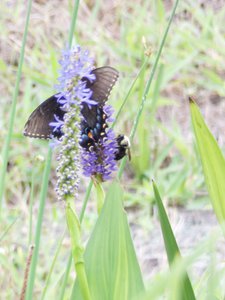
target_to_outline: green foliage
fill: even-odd
[[[163,235],[165,247],[167,252],[168,261],[171,267],[172,267],[173,264],[176,258],[180,256],[180,252],[173,232],[167,215],[157,188],[155,183],[153,181],[153,187],[157,206],[158,210],[159,218]],[[194,300],[196,299],[194,293],[191,283],[187,274],[185,273],[179,278],[180,284],[179,291],[175,292],[180,296],[176,299],[189,300]]]
[[[224,183],[225,177],[225,161],[222,153],[216,141],[205,123],[203,118],[197,106],[191,98],[190,103],[192,119],[192,122],[194,129],[195,136],[198,148],[199,155],[201,159],[203,169],[205,177],[205,181],[207,186],[215,213],[220,223],[224,223],[225,219],[225,187]]]
[[[87,245],[84,256],[85,260],[85,266],[92,299],[119,299],[123,300],[128,299],[136,299],[144,290],[143,280],[137,260],[130,233],[126,215],[123,206],[123,194],[120,185],[115,182],[110,187],[108,192],[101,212]],[[70,299],[82,299],[80,295],[78,283],[77,283]]]

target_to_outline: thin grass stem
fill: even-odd
[[[32,237],[33,233],[32,231],[33,225],[33,209],[34,193],[34,181],[35,175],[34,177],[35,170],[33,169],[32,171],[31,186],[30,198],[29,205],[29,232],[28,245],[30,245],[32,241]]]
[[[0,242],[1,242],[10,230],[20,217],[20,216],[16,218],[12,221],[12,222],[0,236]]]
[[[93,182],[94,181],[90,180],[85,196],[85,197],[82,207],[79,218],[80,222],[81,223],[82,223],[84,215],[86,208],[90,195],[93,184]]]
[[[30,269],[30,266],[33,254],[34,246],[35,245],[31,245],[30,247],[27,261],[26,266],[24,277],[23,285],[20,297],[20,300],[24,300],[25,298],[26,291],[28,278]]]
[[[2,157],[2,165],[0,171],[0,217],[1,215],[2,205],[4,192],[5,188],[5,179],[7,170],[7,166],[9,157],[10,144],[12,137],[14,122],[15,118],[17,101],[19,90],[19,85],[21,77],[22,72],[22,68],[24,60],[25,47],[27,38],[29,23],[32,4],[32,0],[29,0],[28,2],[26,19],[23,37],[22,39],[22,43],[19,61],[16,79],[14,92],[11,106],[9,122],[8,129],[8,131],[3,148]]]
[[[130,137],[130,141],[132,142],[137,129],[138,124],[142,113],[144,108],[144,105],[146,101],[151,85],[152,81],[154,77],[163,48],[173,19],[179,0],[176,0],[167,26],[160,44],[159,50],[156,56],[156,58],[148,80],[144,91],[141,103],[136,116],[131,130]],[[124,157],[120,165],[120,166],[117,177],[120,179],[124,170],[126,163],[127,159],[128,158]]]
[[[35,246],[32,258],[30,273],[27,287],[26,296],[26,300],[28,300],[32,299],[35,277],[39,251],[41,232],[43,217],[48,186],[49,177],[51,166],[52,153],[52,149],[49,147],[44,171],[43,178],[40,195],[40,202],[38,214],[38,218],[36,227],[35,240]]]
[[[74,2],[74,6],[72,18],[71,23],[69,35],[69,41],[68,39],[69,46],[71,49],[73,38],[73,37],[75,30],[77,17],[79,5],[79,0],[75,0]]]
[[[68,260],[65,272],[63,279],[63,282],[61,287],[60,294],[58,300],[63,300],[64,298],[65,291],[68,279],[68,277],[70,273],[71,268],[73,259],[72,254],[72,252],[71,252]]]
[[[156,58],[148,80],[146,85],[145,89],[140,106],[137,114],[135,119],[131,130],[130,137],[131,143],[133,139],[139,122],[147,97],[148,94],[151,86],[152,81],[154,77],[158,64],[163,48],[165,44],[166,39],[168,35],[168,34],[173,18],[175,14],[176,9],[179,2],[179,0],[176,0],[167,26],[163,36],[162,40],[160,44],[159,50],[156,56]]]
[[[46,294],[50,281],[51,276],[53,272],[57,259],[61,249],[62,243],[66,233],[66,230],[64,230],[64,232],[58,243],[54,257],[47,277],[43,291],[40,299],[43,300],[44,300]]]
[[[124,107],[127,102],[127,101],[129,98],[130,94],[133,89],[135,85],[135,84],[142,73],[146,66],[148,61],[148,56],[144,61],[137,75],[131,85],[126,96],[123,101],[122,104],[119,109],[114,120],[113,125],[112,123],[112,128],[114,128],[114,126],[115,126],[118,119]]]

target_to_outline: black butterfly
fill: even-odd
[[[93,143],[97,142],[100,136],[104,137],[107,126],[106,120],[108,116],[103,112],[103,107],[109,96],[111,91],[117,80],[119,75],[117,70],[108,66],[97,68],[91,71],[95,76],[95,80],[91,83],[86,77],[82,78],[82,81],[86,81],[86,87],[92,91],[92,95],[91,99],[97,102],[97,105],[88,106],[85,102],[81,111],[84,118],[81,124],[81,135],[80,144],[82,147],[89,148]],[[53,127],[48,124],[55,121],[55,114],[62,121],[65,113],[61,108],[61,104],[57,102],[57,95],[53,95],[38,106],[30,116],[24,127],[24,135],[29,137],[36,138],[49,139],[53,137],[60,138],[63,134],[60,129],[53,131]],[[118,150],[115,154],[115,159],[117,160],[122,158],[126,154],[125,147],[122,143],[121,136],[117,137],[118,146]]]

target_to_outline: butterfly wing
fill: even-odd
[[[63,117],[65,113],[61,110],[60,105],[57,101],[57,96],[53,95],[38,106],[33,112],[30,116],[24,128],[24,135],[29,137],[46,139],[51,138],[51,134],[52,135],[56,137],[60,137],[62,135],[61,132],[53,132],[53,127],[49,125],[49,123],[54,121],[55,119],[54,115],[58,115],[56,116],[61,120],[63,120]]]
[[[30,116],[25,126],[24,131],[24,135],[29,137],[46,139],[51,138],[52,135],[56,137],[62,136],[62,132],[60,130],[53,132],[53,127],[48,124],[55,121],[54,114],[62,121],[65,113],[61,110],[60,105],[57,101],[56,95],[53,95],[38,106],[33,112]],[[103,105],[107,100],[114,85],[118,77],[118,71],[111,67],[105,66],[93,70],[92,72],[96,77],[95,81],[91,83],[87,78],[83,78],[82,80],[86,81],[86,86],[91,89],[93,93],[91,98],[96,101],[99,105]],[[94,127],[96,123],[97,111],[97,105],[90,107],[85,103],[81,112],[84,117],[88,127]]]
[[[119,76],[119,74],[117,70],[113,68],[108,66],[104,66],[96,69],[91,72],[96,75],[96,80],[92,83],[88,80],[85,78],[83,79],[87,81],[86,86],[86,87],[91,89],[92,91],[92,95],[91,99],[96,101],[99,104],[97,105],[89,107],[85,102],[82,109],[81,112],[84,117],[86,122],[89,127],[95,127],[97,114],[97,107],[99,106],[103,106],[106,101],[107,101],[112,89],[116,82]]]

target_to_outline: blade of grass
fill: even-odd
[[[155,183],[153,181],[153,186],[155,197],[156,202],[158,210],[159,218],[163,235],[165,247],[166,249],[168,261],[170,266],[173,264],[177,256],[180,256],[180,252],[174,235],[167,215],[157,188]],[[182,284],[180,288],[180,299],[189,300],[194,300],[196,299],[194,293],[191,283],[188,276],[186,272],[183,276],[183,280]]]
[[[29,209],[29,232],[28,245],[30,245],[32,241],[33,231],[32,233],[33,223],[33,210],[34,194],[34,181],[35,175],[34,177],[35,172],[33,168],[31,178],[31,190],[30,194]]]
[[[157,101],[159,97],[161,87],[163,78],[164,70],[164,65],[162,64],[161,63],[158,69],[158,72],[153,91],[152,97],[151,108],[150,106],[151,115],[154,116],[156,108]]]
[[[131,142],[132,142],[137,129],[138,124],[147,98],[151,85],[152,81],[154,77],[159,60],[170,28],[175,12],[179,2],[179,0],[176,0],[167,26],[160,44],[160,46],[156,56],[155,61],[145,88],[141,103],[136,116],[131,130],[130,137]],[[126,157],[122,160],[118,173],[118,179],[120,179],[122,175],[124,168],[126,164],[127,159]]]
[[[18,218],[15,218],[12,222],[5,230],[5,232],[4,230],[0,237],[0,242],[1,242],[13,226],[20,217],[16,217]]]
[[[203,118],[197,106],[190,97],[190,105],[192,121],[194,132],[201,161],[205,178],[205,180],[209,193],[214,211],[216,215],[219,222],[223,223],[225,219],[225,187],[224,183],[225,179],[225,161],[222,153],[216,141],[205,123]]]
[[[51,264],[51,266],[46,280],[45,285],[43,289],[42,294],[40,299],[43,300],[44,300],[46,294],[50,281],[51,276],[53,272],[54,268],[55,265],[61,248],[63,240],[65,236],[66,230],[64,230],[64,232],[58,243],[58,245],[56,249],[55,256],[54,254],[53,260]]]
[[[94,181],[90,180],[85,196],[85,197],[82,207],[79,218],[80,222],[81,223],[82,223],[84,215],[86,208],[90,195],[93,184],[93,182]]]
[[[37,264],[39,251],[41,232],[43,217],[48,186],[49,176],[51,167],[52,149],[49,147],[44,171],[43,178],[40,195],[40,203],[38,213],[38,218],[36,227],[35,238],[35,246],[32,258],[30,271],[27,288],[26,295],[26,300],[32,299],[34,284]]]
[[[64,298],[65,291],[68,279],[68,275],[69,276],[72,264],[72,253],[70,253],[69,260],[68,258],[67,264],[64,275],[62,285],[60,291],[58,300],[63,300]]]
[[[6,136],[2,154],[2,164],[0,172],[0,215],[1,217],[2,204],[5,186],[5,179],[7,168],[8,161],[9,157],[9,152],[10,144],[12,136],[15,117],[16,111],[17,100],[19,91],[19,85],[21,77],[24,58],[25,48],[28,30],[32,4],[32,0],[29,0],[28,3],[27,8],[27,12],[25,25],[20,55],[19,62],[16,79],[14,92],[11,106],[9,123],[7,136]]]
[[[143,71],[143,69],[144,71],[148,62],[149,57],[147,57],[144,61],[137,75],[131,85],[128,91],[128,92],[125,97],[117,113],[113,123],[112,125],[112,129],[114,127],[123,109],[125,105],[126,104],[131,92],[133,89],[138,79],[141,75]]]
[[[68,43],[69,43],[69,47],[73,46],[72,45],[73,37],[75,30],[77,17],[79,5],[79,0],[75,0],[74,2],[74,6],[73,10],[71,23],[70,28]]]

